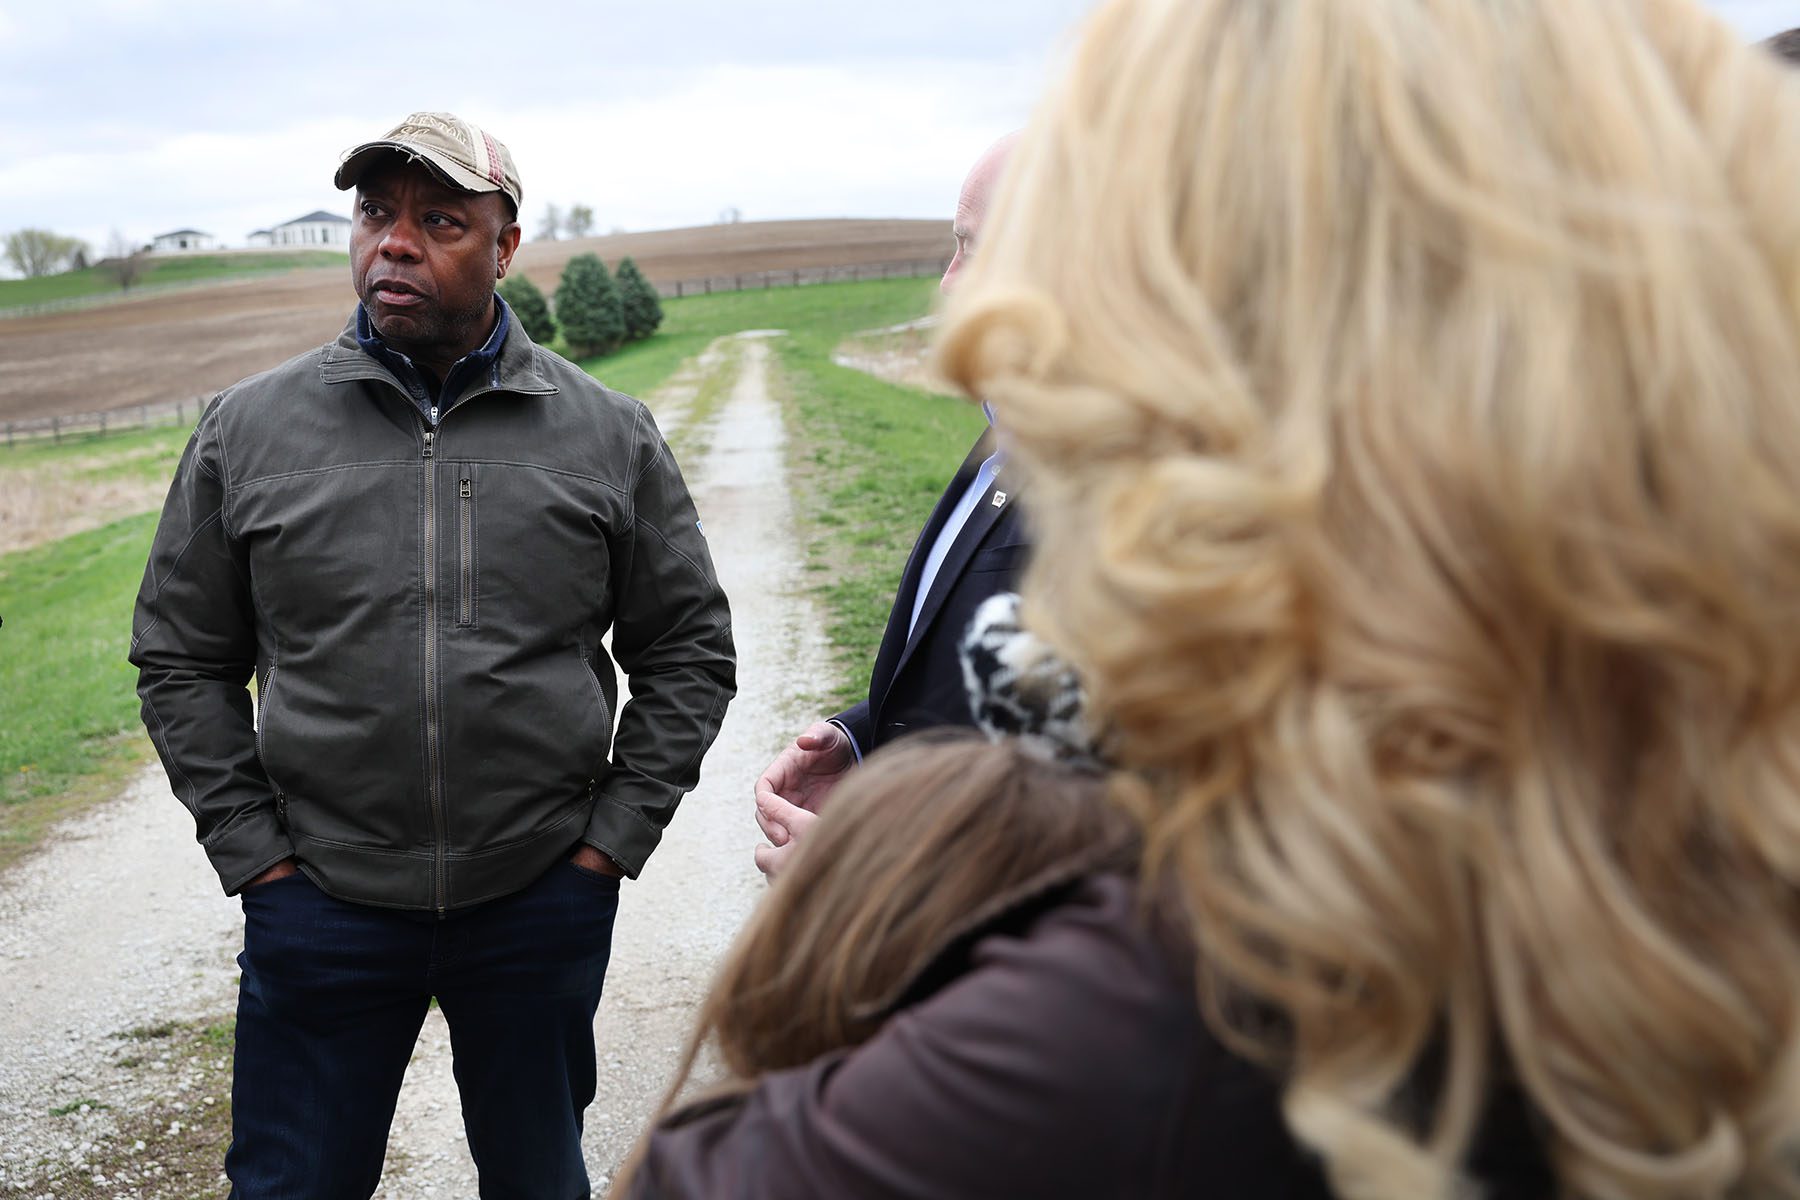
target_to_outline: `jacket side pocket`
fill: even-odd
[[[279,669],[278,663],[262,679],[257,691],[255,710],[255,747],[258,760],[266,775],[268,771],[268,764],[264,746],[264,736],[272,703],[274,687]]]
[[[589,654],[583,647],[579,652],[582,667],[601,715],[601,721],[606,737],[610,740],[612,729],[612,714]]]
[[[285,831],[287,827],[286,814],[286,796],[270,770],[265,747],[265,734],[272,709],[279,666],[277,663],[260,682],[256,696],[254,737],[257,759],[275,795],[278,822]]]

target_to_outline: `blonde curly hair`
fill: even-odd
[[[1471,1139],[1496,1088],[1518,1086],[1533,1105],[1565,1191],[1579,1197],[1793,1196],[1800,1115],[1800,936],[1800,83],[1686,0],[1115,0],[1099,9],[1015,155],[972,272],[950,305],[940,367],[994,407],[1024,469],[1041,544],[1027,587],[1028,618],[1083,674],[1115,755],[1138,776],[1148,867],[1180,881],[1206,968],[1202,1006],[1237,1047],[1280,1065],[1290,1128],[1325,1161],[1338,1194],[1363,1200],[1459,1195]]]

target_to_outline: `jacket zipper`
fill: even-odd
[[[459,482],[459,603],[458,624],[464,626],[472,625],[472,594],[473,590],[472,569],[472,508],[473,504],[472,479],[464,476]]]
[[[426,611],[424,660],[427,751],[427,789],[434,830],[434,906],[439,917],[446,913],[446,870],[447,838],[440,781],[440,720],[437,671],[438,635],[437,625],[436,474],[433,458],[435,431],[427,427],[423,436],[422,466],[425,474],[425,511],[424,534],[425,565],[424,584]]]

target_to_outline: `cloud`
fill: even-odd
[[[0,112],[30,116],[0,122],[0,231],[37,224],[102,242],[114,226],[138,239],[190,225],[240,244],[248,231],[321,207],[343,210],[348,201],[328,183],[337,152],[421,108],[447,108],[481,121],[511,143],[524,175],[529,220],[548,202],[591,204],[600,227],[653,228],[709,220],[728,204],[752,218],[833,215],[943,216],[967,164],[994,135],[1023,123],[1088,0],[914,0],[901,4],[853,5],[837,0],[567,0],[439,0],[431,9],[322,0],[60,0],[29,11],[0,6]],[[1750,38],[1800,24],[1800,0],[1713,0],[1712,6]]]
[[[708,222],[729,204],[751,219],[839,215],[948,216],[963,173],[988,141],[1022,122],[1041,83],[1042,63],[1021,61],[974,74],[953,63],[893,62],[862,67],[727,65],[664,79],[666,90],[574,104],[522,104],[501,95],[473,96],[457,107],[509,143],[523,176],[528,228],[546,202],[589,204],[600,228],[653,228]],[[93,147],[63,147],[0,160],[0,229],[40,224],[102,243],[115,225],[138,241],[176,227],[196,227],[239,245],[249,231],[321,207],[346,210],[349,200],[329,184],[340,151],[381,133],[403,113],[383,111],[379,119],[332,116],[258,132],[171,132],[141,141],[109,136]]]
[[[505,114],[526,186],[528,213],[537,199],[593,203],[600,223],[642,228],[661,214],[676,214],[682,223],[706,220],[729,203],[750,218],[839,215],[949,216],[962,175],[986,143],[1023,120],[1036,89],[1037,73],[1028,63],[974,81],[951,66],[898,63],[880,71],[825,67],[725,67],[703,73],[678,92],[579,109],[544,108]]]
[[[592,204],[600,227],[648,228],[708,220],[729,204],[753,218],[822,215],[944,215],[967,163],[996,134],[1023,122],[1069,26],[1090,0],[916,0],[908,5],[852,6],[829,0],[663,0],[659,3],[442,0],[431,8],[289,0],[244,7],[232,0],[64,0],[32,10],[31,21],[0,21],[0,112],[32,114],[32,119],[0,121],[0,230],[38,224],[101,242],[114,225],[136,238],[190,225],[239,243],[250,229],[348,201],[329,186],[329,169],[344,146],[380,133],[413,109],[450,109],[482,122],[512,144],[525,177],[528,210],[546,200]]]
[[[121,122],[147,129],[227,132],[279,128],[296,118],[347,116],[389,121],[428,104],[488,92],[521,104],[585,105],[663,89],[664,79],[733,64],[758,67],[836,66],[913,61],[959,62],[978,74],[986,63],[1046,57],[1089,0],[916,0],[906,5],[851,5],[829,0],[663,0],[641,3],[440,0],[429,8],[317,1],[245,5],[216,0],[59,0],[38,9],[0,42],[0,112],[38,114],[34,121],[8,121],[0,132],[0,152],[16,152],[116,131]]]

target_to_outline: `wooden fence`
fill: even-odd
[[[655,281],[659,294],[665,298],[815,284],[941,275],[948,265],[948,257],[941,256],[928,259],[843,266],[806,267],[727,274],[673,282]]]
[[[8,420],[3,423],[4,447],[10,448],[17,444],[48,439],[58,443],[65,439],[88,438],[151,428],[195,425],[212,398],[208,396],[167,403],[147,404],[106,411],[66,414],[37,418]]]

